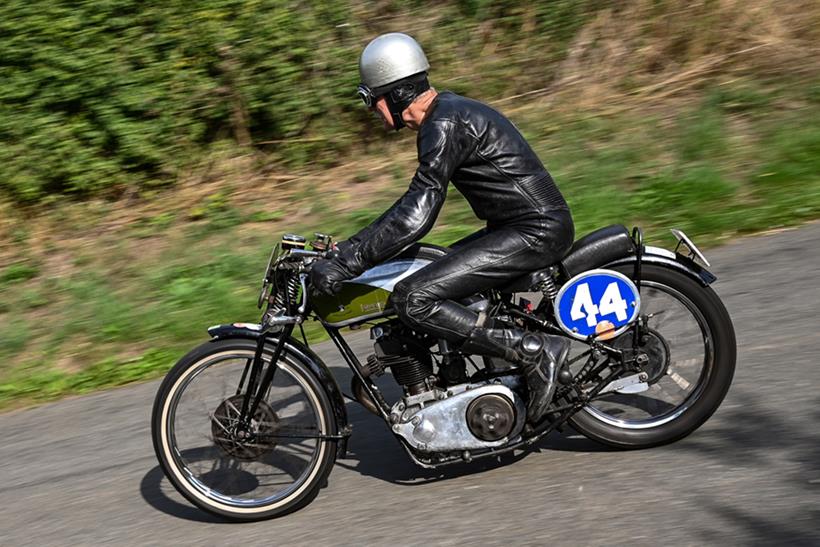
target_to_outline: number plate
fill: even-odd
[[[640,296],[636,286],[631,280],[622,274],[611,270],[598,269],[585,272],[574,277],[561,288],[554,302],[555,316],[560,327],[571,336],[580,339],[585,339],[593,334],[604,340],[612,338],[623,332],[626,328],[638,315],[640,308]]]

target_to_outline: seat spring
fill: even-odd
[[[550,276],[541,281],[538,285],[538,288],[546,298],[550,301],[554,301],[555,297],[557,296],[558,292],[554,279]]]

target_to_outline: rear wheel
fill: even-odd
[[[719,298],[710,287],[704,287],[680,272],[655,265],[645,264],[642,269],[641,292],[641,315],[648,317],[648,331],[641,341],[641,348],[649,358],[642,370],[647,373],[649,388],[641,393],[608,393],[594,400],[570,419],[571,425],[585,436],[612,446],[629,449],[650,447],[673,442],[690,434],[704,423],[720,405],[732,381],[736,358],[736,341],[731,319]],[[627,331],[612,345],[631,344],[631,331]],[[635,271],[630,265],[611,268],[631,277]]]
[[[247,372],[254,356],[256,341],[236,339],[210,342],[197,348],[181,359],[162,382],[155,401],[152,422],[152,436],[157,457],[166,475],[178,491],[196,506],[211,513],[237,520],[255,520],[275,517],[302,507],[313,499],[331,471],[335,458],[335,444],[319,437],[336,433],[336,426],[328,397],[322,385],[298,358],[285,350],[276,365],[277,369],[272,384],[250,421],[249,427],[242,427],[238,420],[246,396]],[[273,348],[267,346],[263,356],[269,367]]]

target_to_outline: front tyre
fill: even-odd
[[[727,393],[733,377],[736,358],[736,341],[731,319],[719,298],[710,287],[704,287],[682,273],[656,265],[644,264],[642,268],[641,293],[641,316],[648,316],[648,333],[641,343],[650,360],[644,368],[649,376],[649,389],[641,393],[608,393],[594,400],[571,418],[570,424],[585,436],[611,446],[627,449],[645,448],[670,443],[687,436],[699,427],[714,413]],[[611,268],[632,277],[635,269],[628,265]],[[620,336],[622,343],[631,343],[632,330]],[[612,342],[618,347],[619,338]]]
[[[167,375],[157,393],[152,415],[152,438],[157,457],[164,472],[174,486],[186,499],[205,511],[234,520],[250,521],[276,517],[304,506],[314,498],[329,474],[335,461],[336,445],[321,436],[337,434],[331,403],[323,386],[299,357],[285,349],[276,364],[277,368],[272,384],[251,420],[250,432],[236,426],[246,391],[248,370],[253,359],[256,345],[255,340],[227,339],[205,343],[182,358]],[[268,343],[264,352],[265,367],[269,366],[274,347]]]

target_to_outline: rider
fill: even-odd
[[[364,48],[359,63],[361,83],[357,91],[367,106],[381,117],[386,128],[398,130],[405,126],[418,133],[417,141],[419,165],[406,193],[379,218],[338,247],[338,254],[315,264],[311,273],[314,289],[329,295],[339,291],[340,283],[397,254],[423,237],[432,227],[443,204],[449,180],[465,196],[477,217],[488,222],[486,227],[453,245],[453,251],[397,283],[390,300],[400,319],[413,328],[460,346],[461,352],[502,358],[523,366],[530,393],[528,416],[533,422],[543,418],[554,391],[556,374],[566,359],[570,342],[565,338],[496,325],[487,316],[461,305],[458,301],[559,261],[573,242],[574,230],[569,208],[545,167],[512,122],[485,104],[448,92],[439,93],[427,83],[429,64],[423,50],[412,37],[398,32],[379,36]]]

